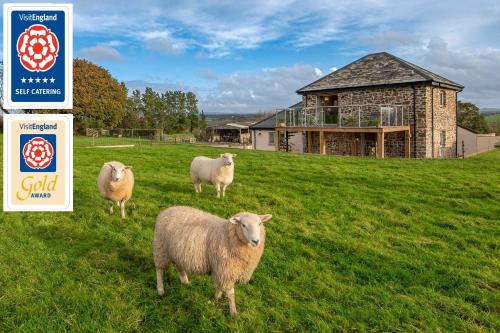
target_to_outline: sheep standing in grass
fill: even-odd
[[[222,188],[222,197],[225,196],[226,187],[232,183],[234,176],[234,163],[233,159],[237,154],[225,153],[226,154],[221,154],[219,158],[215,159],[207,158],[209,157],[199,156],[194,158],[191,164],[190,173],[197,194],[201,192],[201,182],[212,184],[215,186],[218,198],[220,198]]]
[[[201,274],[210,274],[216,289],[215,296],[216,301],[221,298],[223,292],[227,295],[229,303],[230,313],[233,317],[237,312],[236,307],[234,286],[236,282],[244,283],[248,282],[257,266],[263,253],[265,240],[265,229],[262,223],[272,219],[272,214],[258,215],[251,213],[238,213],[227,220],[190,207],[175,206],[162,211],[156,220],[153,245],[154,259],[157,276],[157,290],[161,297],[164,293],[163,275],[165,269],[169,263],[173,263],[178,273],[181,283],[190,284],[186,273]]]
[[[121,217],[125,219],[125,206],[127,202],[131,198],[134,185],[134,177],[131,166],[126,166],[120,162],[112,161],[104,164],[102,167],[98,177],[97,183],[101,196],[110,203],[109,209],[109,213],[113,214],[113,204],[115,203],[121,208]]]

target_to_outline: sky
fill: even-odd
[[[363,0],[359,1],[289,0],[217,1],[87,0],[74,2],[74,57],[84,58],[108,69],[117,80],[125,82],[129,90],[151,87],[159,92],[176,89],[193,91],[198,95],[200,109],[207,113],[254,113],[290,106],[301,99],[294,91],[305,85],[370,53],[386,51],[430,70],[465,86],[458,99],[472,102],[481,107],[500,107],[500,0],[455,1],[449,0],[415,1]]]

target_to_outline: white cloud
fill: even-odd
[[[326,43],[330,49],[352,59],[374,51],[388,51],[418,64],[425,66],[466,86],[463,96],[481,105],[500,105],[500,97],[495,97],[500,82],[497,58],[500,38],[500,2],[492,0],[459,1],[453,0],[428,0],[397,2],[386,0],[362,0],[354,3],[347,0],[256,0],[251,2],[186,0],[166,5],[161,0],[147,0],[141,1],[123,0],[118,7],[115,2],[89,0],[75,4],[75,34],[110,36],[117,40],[142,47],[144,42],[151,49],[166,55],[177,54],[193,49],[197,59],[204,60],[214,58],[237,57],[240,51],[262,47],[269,43],[277,43],[293,49],[304,49]],[[254,100],[260,100],[258,90],[251,89],[255,96]]]
[[[308,65],[298,64],[290,67],[265,68],[260,71],[251,73],[235,73],[218,78],[216,88],[207,94],[202,94],[200,101],[200,107],[207,112],[211,112],[251,113],[279,108],[287,107],[297,102],[301,97],[295,93],[296,90],[309,83],[317,79],[320,75],[315,67]]]
[[[94,62],[107,61],[112,61],[119,62],[123,61],[121,54],[114,48],[109,46],[99,45],[95,46],[81,49],[77,55],[79,58],[83,58]]]
[[[167,55],[172,54],[180,54],[184,52],[186,48],[186,41],[177,38],[173,38],[169,31],[164,30],[162,31],[155,31],[141,32],[137,33],[138,37],[145,42],[146,46],[151,49]]]

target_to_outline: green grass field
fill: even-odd
[[[499,150],[464,160],[385,160],[218,149],[193,145],[164,145],[108,149],[75,148],[74,213],[0,213],[0,332],[136,332],[238,331],[242,332],[315,331],[421,331],[435,332],[466,331],[500,331],[500,154]],[[156,293],[151,244],[155,217],[163,209],[172,205],[189,205],[226,217],[241,211],[274,214],[267,226],[266,250],[250,284],[236,286],[236,296],[239,315],[234,319],[229,318],[227,300],[214,301],[210,277],[191,275],[192,286],[181,285],[173,268],[169,269],[166,279],[166,295],[161,299]],[[128,209],[129,217],[123,222],[117,214],[109,216],[96,188],[95,181],[102,163],[114,159],[133,165],[136,179],[133,203]],[[235,180],[225,199],[217,200],[212,186],[206,186],[200,196],[195,194],[188,175],[190,160],[197,155],[215,156],[224,151],[237,152]],[[77,137],[75,146],[84,147]]]
[[[495,113],[497,114],[489,114],[485,115],[485,118],[488,124],[491,125],[496,124],[500,124],[500,113]]]

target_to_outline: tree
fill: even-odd
[[[144,108],[142,103],[141,92],[136,88],[132,93],[127,99],[126,103],[125,114],[120,126],[122,128],[144,128],[144,115],[143,110]]]
[[[73,87],[73,110],[27,110],[36,113],[73,113],[75,116],[75,127],[93,126],[114,128],[121,122],[125,114],[125,109],[127,97],[126,89],[124,84],[120,84],[116,79],[112,77],[109,71],[86,60],[75,59],[73,63],[74,82]]]
[[[196,96],[193,92],[188,92],[186,95],[186,104],[188,116],[189,124],[189,129],[192,134],[193,130],[198,128],[200,120],[199,115],[198,107],[197,105],[198,101]]]
[[[479,133],[489,133],[490,130],[486,121],[485,117],[480,112],[478,107],[474,103],[458,101],[458,118],[457,120],[458,124],[466,128],[470,129]]]

